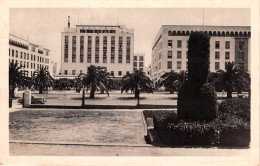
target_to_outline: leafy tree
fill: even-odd
[[[184,83],[187,79],[187,71],[183,71],[183,70],[178,73],[177,73],[173,70],[169,71],[171,72],[164,73],[161,77],[159,81],[159,87],[164,86],[166,90],[170,91],[170,93],[172,93],[177,90],[179,90],[179,89]]]
[[[47,88],[48,87],[52,86],[52,85],[54,81],[54,80],[51,76],[49,72],[46,68],[42,67],[38,70],[35,70],[32,77],[32,83],[37,87],[39,87],[39,94],[42,94],[43,93],[43,89]]]
[[[140,90],[143,90],[147,92],[148,93],[153,92],[153,91],[152,87],[153,83],[148,76],[146,76],[144,72],[137,70],[135,70],[134,73],[130,73],[124,76],[123,77],[121,82],[122,84],[121,89],[121,93],[126,92],[130,90],[134,91],[135,93],[135,98],[139,98]]]
[[[11,62],[9,65],[9,92],[11,97],[13,98],[15,97],[14,94],[15,88],[21,86],[28,85],[30,81],[29,78],[29,77],[24,76],[22,72],[21,73],[21,68],[22,70],[23,66],[16,64],[18,63]]]
[[[94,98],[95,92],[95,91],[103,89],[109,96],[109,85],[110,81],[109,74],[107,71],[103,70],[99,67],[97,67],[93,65],[91,65],[88,69],[87,75],[83,73],[78,76],[78,78],[82,81],[78,82],[78,84],[79,87],[83,86],[90,90],[90,98]]]
[[[212,84],[217,87],[221,87],[223,89],[227,92],[227,98],[232,98],[232,93],[233,91],[237,91],[239,93],[242,91],[250,91],[250,78],[249,74],[244,71],[245,70],[238,69],[236,63],[234,62],[225,62],[226,70],[219,70],[215,73],[213,75]]]

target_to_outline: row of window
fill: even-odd
[[[72,75],[76,75],[76,70],[72,70],[71,74],[72,72]],[[64,75],[68,75],[68,70],[64,70]],[[118,76],[122,76],[122,71],[118,71]],[[110,74],[112,76],[114,76],[114,71],[111,71]],[[80,70],[80,75],[83,71],[84,70]],[[126,71],[126,74],[129,74],[129,71]]]
[[[139,61],[143,61],[144,59],[144,57],[143,56],[139,56]],[[137,59],[137,56],[134,56],[134,61],[137,61],[138,57]]]
[[[177,51],[177,59],[182,59],[182,51]],[[225,59],[228,60],[230,59],[230,52],[225,52]],[[216,51],[215,54],[215,59],[220,59],[220,52]],[[168,51],[168,59],[172,59],[172,51]],[[188,51],[186,51],[186,59],[188,59]],[[161,59],[161,54],[159,54],[159,59]],[[242,51],[241,53],[243,53]],[[242,59],[244,59],[243,57]]]
[[[31,63],[24,61],[20,61],[20,65],[24,67],[22,68],[32,69],[36,69],[36,64],[35,63]],[[45,67],[48,71],[49,67],[48,65],[38,64],[37,65],[37,69],[41,69],[39,68],[44,67]],[[9,58],[9,63],[12,62],[13,63],[17,63],[18,65],[18,60],[13,60],[15,59],[10,60]]]
[[[20,52],[20,59],[27,59],[27,60],[31,59],[31,61],[35,61],[36,63],[36,56],[32,54],[31,53],[31,58],[29,57],[29,53],[26,54],[25,52]],[[39,56],[37,56],[37,62],[43,63],[46,62],[44,63],[49,64],[49,60],[48,58],[44,58]],[[10,49],[9,48],[9,56],[10,56],[18,58],[18,52],[16,49],[16,51],[12,49],[12,53]]]
[[[139,67],[143,67],[143,62],[139,62]],[[137,62],[134,62],[133,65],[135,67],[137,67]]]
[[[100,42],[99,36],[96,36],[95,39],[95,63],[99,63],[100,61],[99,50],[100,50],[99,46]],[[118,56],[118,63],[122,63],[123,55],[123,37],[119,37]],[[91,57],[92,49],[91,44],[92,46],[92,36],[88,36],[87,58],[87,62],[90,63],[91,63]],[[115,36],[111,36],[111,57],[110,62],[113,63],[115,62]],[[103,39],[103,63],[107,63],[107,36],[104,36]],[[84,36],[80,36],[80,62],[83,63],[84,61]],[[126,50],[126,63],[130,63],[130,49],[131,41],[130,37],[127,37]],[[73,36],[72,39],[72,62],[76,62],[76,36]],[[67,36],[65,36],[64,56],[64,62],[68,62],[68,45],[69,37]]]
[[[90,30],[80,29],[80,33],[95,33],[99,34],[100,33],[116,33],[116,30]]]
[[[215,62],[215,70],[219,70],[220,68],[220,62]],[[172,61],[168,61],[167,65],[167,69],[172,69]],[[181,66],[182,66],[182,62],[181,61],[177,61],[177,69],[182,69]],[[239,63],[240,68],[243,69],[243,67],[240,67],[245,65],[243,63]],[[159,62],[159,70],[161,68],[161,64]],[[186,69],[188,66],[188,62],[186,62]]]
[[[182,48],[182,40],[177,40],[177,48]],[[220,49],[220,41],[215,41],[215,49]],[[230,49],[230,41],[225,41],[225,49]],[[168,48],[172,48],[173,46],[172,40],[168,40]],[[187,42],[186,46],[188,49],[188,41],[185,42]]]
[[[172,61],[168,61],[167,65],[167,69],[172,69]],[[181,61],[177,61],[177,69],[181,69],[181,66],[182,62]],[[159,70],[161,67],[161,63],[159,63]]]

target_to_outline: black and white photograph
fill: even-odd
[[[195,165],[191,162],[184,163],[186,157],[200,161],[202,166],[206,161],[211,165],[234,165],[257,165],[259,152],[259,23],[253,13],[259,14],[259,7],[257,10],[249,5],[260,3],[252,0],[244,7],[205,7],[201,5],[187,7],[183,6],[161,7],[112,5],[107,7],[86,5],[88,1],[81,6],[61,6],[35,3],[39,6],[30,7],[25,5],[14,7],[6,5],[8,17],[5,17],[8,26],[4,26],[7,33],[1,41],[4,45],[5,60],[6,84],[1,83],[1,89],[4,89],[3,98],[6,110],[2,117],[6,119],[4,138],[8,160],[1,155],[0,163],[6,165],[26,164],[41,165],[84,165],[93,158],[92,165],[173,165],[175,160],[177,165]],[[74,161],[75,157],[80,157],[78,161]]]

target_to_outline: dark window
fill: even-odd
[[[134,56],[134,60],[137,61],[137,56]]]
[[[168,61],[167,65],[167,69],[172,69],[172,61]]]
[[[107,63],[107,38],[105,35],[103,38],[103,63]]]
[[[182,57],[182,52],[181,51],[177,51],[177,59],[181,59]]]
[[[118,71],[118,75],[121,76],[122,75],[122,71]]]
[[[72,75],[75,75],[76,74],[76,70],[72,70]]]
[[[80,62],[84,62],[84,36],[80,36]]]
[[[225,41],[225,49],[230,49],[230,41]]]
[[[114,76],[114,71],[111,71],[111,76]]]
[[[65,36],[65,41],[64,45],[65,43],[64,48],[64,62],[68,62],[68,36]]]
[[[123,45],[123,37],[119,37],[119,50],[118,59],[118,63],[122,63],[122,59],[123,57],[122,53]]]
[[[244,60],[244,52],[239,52],[239,59]]]
[[[134,62],[133,66],[136,67],[137,67],[137,62]]]
[[[225,52],[225,59],[228,60],[230,59],[230,52]]]
[[[111,63],[114,63],[115,59],[115,38],[113,35],[111,38]]]
[[[139,62],[139,67],[143,67],[143,62]]]
[[[220,56],[219,52],[215,52],[215,59],[219,59],[220,57]]]
[[[12,57],[14,57],[14,50],[12,50]]]
[[[131,38],[129,37],[127,37],[127,41],[126,54],[126,63],[130,63],[130,47],[131,43],[129,42],[131,42]]]
[[[90,63],[91,63],[91,58],[92,44],[92,37],[90,36],[88,36],[88,47],[87,58],[87,62]]]
[[[244,46],[244,42],[239,42],[239,49],[242,50],[243,50]]]
[[[181,69],[181,61],[177,61],[177,69]]]
[[[177,48],[182,48],[182,42],[183,41],[179,40],[177,42]]]
[[[76,62],[76,36],[73,36],[72,39],[72,62]]]
[[[219,49],[220,48],[220,44],[219,41],[215,41],[215,49]]]
[[[172,48],[172,40],[168,40],[168,48]]]
[[[172,59],[172,51],[168,51],[168,59]]]
[[[64,74],[67,75],[68,75],[68,70],[64,70]]]
[[[219,70],[219,62],[215,62],[215,70]]]
[[[95,63],[99,63],[99,36],[96,36],[95,47]]]

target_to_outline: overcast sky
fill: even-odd
[[[103,9],[97,8],[75,9],[55,9],[41,8],[21,9],[15,8],[17,9],[10,9],[10,33],[23,38],[28,39],[32,42],[43,46],[51,50],[51,56],[54,61],[60,63],[61,51],[61,33],[67,25],[67,17],[70,16],[71,20],[71,27],[74,28],[76,24],[95,25],[126,25],[127,28],[134,29],[134,52],[145,52],[146,58],[145,66],[151,63],[152,43],[161,26],[164,25],[203,25],[203,9],[179,8],[172,8],[162,9],[152,8],[139,8],[119,9],[107,8]],[[204,25],[235,26],[250,26],[250,9],[215,9],[204,9]]]

